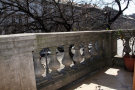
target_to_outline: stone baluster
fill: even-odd
[[[131,47],[130,49],[129,43],[130,37],[125,37],[125,42],[123,52],[126,52],[124,53],[129,54],[131,51]]]
[[[89,59],[91,57],[88,46],[89,46],[89,43],[84,43],[84,56],[85,60]]]
[[[65,46],[64,47],[64,57],[62,61],[62,64],[65,65],[65,69],[68,69],[72,63],[71,56],[70,58],[69,51],[69,46],[67,45]]]
[[[64,68],[64,64],[63,66],[62,62],[64,55],[64,47],[62,46],[58,48],[57,51],[57,59],[60,63],[60,68],[57,70],[59,71]]]
[[[92,56],[96,56],[97,55],[96,46],[96,41],[92,41],[92,43],[91,47],[90,52]]]
[[[80,52],[80,48],[79,44],[75,44],[75,53],[73,57],[73,59],[77,64],[81,62],[83,60],[82,56]]]
[[[98,54],[99,56],[103,56],[103,41],[104,40],[100,39],[98,41]]]
[[[44,66],[41,64],[41,59],[39,54],[34,52],[33,51],[33,56],[34,66],[35,70],[34,68],[35,72],[36,79],[39,79],[43,77],[42,75],[44,74],[45,70]]]
[[[41,50],[40,53],[41,61],[41,65],[42,63],[45,69],[45,72],[43,76],[43,77],[47,76],[48,73],[49,75],[49,69],[48,65],[50,60],[49,55],[48,57],[49,52],[48,48],[45,48]]]
[[[47,54],[43,57],[41,57],[41,63],[44,67],[45,69],[45,73],[44,71],[43,77],[47,76],[49,73],[49,69],[48,65],[50,60],[50,58]]]
[[[60,67],[60,63],[57,59],[56,51],[57,47],[52,47],[51,49],[50,47],[51,53],[50,58],[49,67],[52,71],[52,73],[57,73],[59,71],[57,71]]]

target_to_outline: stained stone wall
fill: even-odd
[[[37,90],[35,89],[44,90],[55,90],[68,84],[89,73],[92,73],[101,70],[105,67],[108,66],[112,66],[113,62],[113,58],[117,53],[117,37],[112,36],[114,35],[116,31],[108,31],[105,30],[101,31],[89,31],[67,32],[49,33],[27,34],[5,35],[0,36],[0,81],[0,90]],[[42,77],[42,71],[46,71],[46,68],[41,68],[42,65],[41,60],[40,51],[45,48],[50,48],[51,52],[49,66],[49,72],[46,76]],[[91,53],[86,57],[86,56],[88,52],[85,53],[83,57],[80,55],[75,53],[80,50],[80,45],[88,46],[88,42],[93,44],[93,49],[92,49],[94,53],[95,54]],[[66,56],[61,60],[57,60],[57,56],[56,51],[57,47],[63,45],[64,47],[64,54],[66,54]],[[77,56],[72,60],[71,59],[67,53],[68,52],[69,52],[68,48],[70,44],[74,44],[75,46],[75,51],[77,51],[73,54]],[[135,30],[123,30],[123,32],[132,32]],[[85,46],[84,51],[88,50]],[[84,58],[81,61],[80,58]],[[73,60],[75,62],[77,63],[73,63]],[[41,77],[40,79],[38,78]]]
[[[23,34],[19,35],[10,35],[0,36],[0,81],[0,90],[36,90],[36,84],[34,71],[33,60],[32,52],[34,48],[34,44],[35,36],[30,34]]]

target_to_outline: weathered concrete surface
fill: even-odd
[[[36,84],[34,71],[33,60],[32,52],[34,48],[35,38],[35,36],[33,35],[10,35],[8,36],[0,36],[0,81],[0,90],[36,90]]]
[[[97,68],[97,67],[101,68],[103,66],[107,65],[107,66],[112,63],[112,59],[113,57],[116,53],[116,43],[112,43],[117,41],[113,40],[117,38],[115,37],[114,39],[112,35],[114,31],[82,31],[80,32],[64,32],[58,33],[30,34],[26,34],[8,35],[0,36],[0,81],[1,79],[0,86],[0,90],[34,90],[36,89],[36,85],[34,69],[33,60],[32,51],[34,51],[39,55],[40,50],[47,47],[51,48],[52,47],[56,47],[62,45],[78,44],[91,41],[98,41],[102,40],[100,43],[101,45],[99,49],[97,50],[99,50],[98,55],[105,59],[98,59],[97,60],[97,61],[95,59],[95,63],[89,64],[91,66],[84,66],[86,67],[80,70],[82,71],[77,70],[70,75],[71,73],[64,77],[62,82],[60,78],[59,81],[55,80],[51,83],[50,83],[45,87],[43,88],[53,89],[59,88],[73,81],[78,78],[79,78],[92,70],[98,69]],[[124,33],[126,31],[125,29]],[[98,60],[99,60],[99,62],[97,62]],[[55,84],[55,85],[52,84],[56,83]]]
[[[134,62],[134,68],[133,79],[133,90],[135,90],[135,60]]]
[[[64,86],[70,83],[71,82],[72,82],[78,79],[79,78],[80,78],[88,73],[92,72],[90,73],[92,73],[105,67],[105,63],[102,62],[105,61],[100,58],[95,59],[97,58],[93,59],[94,60],[88,60],[88,62],[79,66],[79,68],[73,69],[73,67],[70,71],[66,72],[65,70],[65,73],[60,73],[63,75],[58,78],[50,80],[47,81],[49,82],[42,83],[38,85],[38,90],[56,90],[62,87],[63,86]]]

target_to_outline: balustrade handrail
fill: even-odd
[[[117,30],[102,30],[100,31],[84,31],[68,32],[64,32],[42,33],[38,33],[7,35],[1,35],[0,38],[0,62],[4,63],[0,68],[4,68],[4,70],[5,70],[9,69],[6,67],[2,67],[3,65],[7,66],[7,62],[11,64],[16,61],[15,65],[18,64],[15,69],[14,71],[18,70],[16,71],[22,74],[22,70],[25,76],[26,75],[25,77],[27,77],[25,83],[27,83],[27,79],[29,78],[29,86],[26,87],[28,87],[29,89],[35,79],[36,76],[37,84],[38,88],[42,87],[42,83],[47,85],[52,82],[58,84],[56,83],[61,83],[60,86],[58,85],[55,86],[55,89],[65,85],[70,82],[88,73],[101,68],[105,66],[108,66],[112,64],[112,60],[113,56],[117,54],[117,37],[113,35],[117,34]],[[120,30],[125,33],[130,32],[135,33],[135,30],[128,29],[130,30]],[[43,49],[50,51],[51,53],[47,54],[44,52],[42,52],[43,55],[40,54]],[[61,54],[59,50],[55,50],[60,46],[63,49]],[[8,72],[4,74],[7,78],[11,74]],[[60,78],[65,82],[57,82],[58,78]],[[25,78],[21,77],[17,80],[21,80],[18,84]],[[13,76],[13,77],[17,77],[16,72],[10,76],[14,75]],[[72,79],[67,80],[66,77],[71,77]],[[51,86],[46,86],[46,89],[50,87],[51,89]],[[71,49],[71,46],[75,46],[73,47]],[[33,64],[33,60],[34,62],[34,67]],[[1,76],[0,79],[2,80]],[[10,66],[13,67],[15,66]],[[8,86],[3,86],[6,87]]]
[[[38,35],[46,35],[59,34],[64,34],[77,33],[101,33],[105,32],[109,33],[112,32],[116,32],[120,30],[123,32],[132,31],[134,32],[135,30],[133,29],[119,29],[115,30],[106,30],[92,31],[77,31],[63,32],[57,32],[43,33],[28,33],[14,34],[4,35],[0,35],[1,40],[3,38],[7,38],[20,37],[25,36]]]
[[[82,58],[89,58],[90,59],[92,54],[95,55],[99,56],[104,57],[108,60],[110,60],[110,61],[104,61],[104,63],[106,62],[106,66],[107,65],[111,64],[112,60],[111,62],[112,57],[117,54],[117,39],[116,35],[115,38],[113,35],[118,33],[114,33],[118,31],[115,30],[104,30],[100,31],[86,31],[68,32],[64,32],[46,33],[40,33],[36,34],[37,36],[37,46],[35,52],[39,52],[41,50],[44,48],[50,48],[53,53],[54,54],[50,57],[53,57],[53,61],[49,61],[52,63],[49,63],[50,67],[52,71],[56,71],[61,67],[60,63],[61,64],[69,69],[69,67],[71,68],[70,64],[71,65],[74,61],[74,65],[73,66],[77,64],[78,65],[82,60]],[[65,50],[66,49],[72,44],[74,44],[75,45],[76,53],[75,53],[73,58],[71,60],[71,57],[65,51],[65,55],[66,57],[61,60],[62,61],[56,59],[55,50],[58,46],[63,45]],[[81,44],[85,45],[84,52],[84,57],[82,57],[79,51],[77,50],[80,50],[79,44]],[[90,53],[88,51],[89,48],[87,48],[90,42],[94,43],[93,44],[93,48],[91,50],[93,53],[92,52],[90,56]],[[123,30],[123,32],[131,32],[134,30]],[[53,76],[57,76],[56,74]],[[37,54],[39,53],[35,53]]]

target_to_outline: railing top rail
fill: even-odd
[[[4,35],[0,35],[0,38],[6,38],[9,37],[7,38],[11,37],[9,38],[17,37],[21,37],[28,36],[35,35],[35,33],[22,33],[20,34],[14,34]]]
[[[119,31],[120,30],[124,32],[129,31],[135,31],[134,29],[120,29],[116,30],[107,30],[93,31],[78,31],[64,32],[58,32],[44,33],[28,33],[16,34],[2,35],[0,35],[0,38],[3,38],[12,37],[10,38],[15,37],[20,37],[25,36],[38,35],[51,35],[56,34],[54,35],[59,34],[71,34],[84,33],[105,33],[106,31],[106,33]]]
[[[16,34],[4,35],[0,35],[0,42],[16,41],[27,40],[36,39],[36,36],[42,36],[43,35],[45,37],[49,37],[47,38],[52,37],[54,36],[55,37],[59,36],[57,37],[61,36],[59,37],[64,36],[73,36],[77,35],[86,36],[87,38],[87,34],[90,34],[91,37],[96,35],[97,37],[100,33],[100,35],[108,33],[110,33],[118,31],[119,30],[101,30],[99,31],[79,31],[65,32],[58,32],[44,33],[30,33]],[[125,32],[132,31],[130,32],[135,32],[135,30],[133,29],[121,29],[121,31]],[[84,34],[86,35],[83,35]]]
[[[44,33],[34,33],[37,35],[51,35],[56,34],[54,35],[59,34],[71,34],[84,33],[106,33],[115,32],[120,30],[125,32],[128,31],[135,31],[134,29],[120,29],[116,30],[107,30],[93,31],[78,31],[64,32],[58,32]]]

